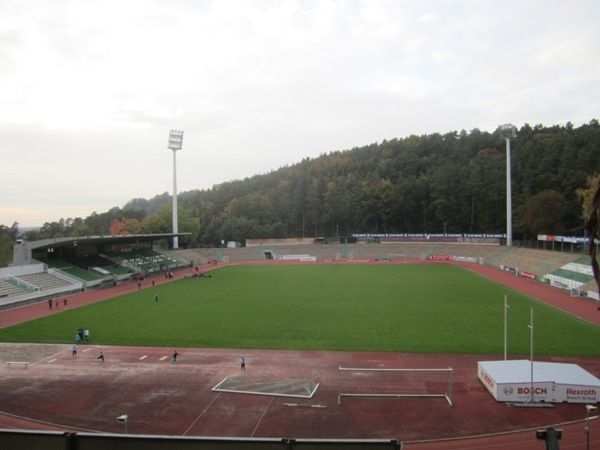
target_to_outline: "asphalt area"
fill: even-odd
[[[102,347],[106,360],[98,359],[100,347],[92,343],[79,345],[77,355],[73,357],[70,345],[0,344],[0,427],[36,430],[85,431],[125,433],[124,424],[116,420],[118,415],[128,414],[127,432],[133,434],[270,438],[359,439],[396,439],[404,442],[404,449],[423,449],[544,448],[542,443],[535,440],[535,430],[552,426],[564,430],[560,448],[585,449],[585,407],[581,404],[557,404],[552,408],[515,408],[496,402],[477,379],[477,361],[502,359],[502,355],[417,354],[407,353],[285,351],[236,349],[176,349],[179,354],[176,365],[171,360],[174,348]],[[443,398],[344,398],[342,405],[338,404],[340,367],[399,368],[453,368],[453,406]],[[571,297],[564,292],[495,270],[473,264],[467,267],[599,325],[600,317],[596,302]],[[243,393],[217,392],[211,390],[226,377],[256,385],[293,380],[311,380],[319,385],[312,398],[301,398]],[[0,327],[49,314],[47,303],[0,312]],[[77,294],[69,298],[69,307],[76,307],[136,289],[135,285],[123,285],[101,291]],[[577,364],[596,376],[600,376],[600,357],[545,357],[538,360]],[[600,448],[600,421],[594,417],[590,422],[590,448]],[[246,358],[246,370],[240,370],[241,356]],[[7,361],[30,363],[8,365]]]

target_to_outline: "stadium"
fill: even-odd
[[[4,448],[541,448],[540,434],[559,431],[563,448],[585,448],[586,439],[593,445],[600,443],[595,401],[553,403],[535,401],[523,407],[497,401],[478,378],[479,361],[503,360],[503,312],[510,311],[510,321],[524,323],[511,329],[508,359],[580,366],[594,377],[599,376],[600,314],[588,257],[569,248],[563,251],[517,249],[500,246],[497,237],[377,236],[374,242],[363,235],[333,242],[246,241],[246,247],[171,250],[161,244],[173,235],[72,238],[16,244],[14,260],[20,264],[1,271],[0,359],[2,362],[0,441]],[[491,282],[498,297],[489,321],[499,328],[489,338],[482,329],[473,328],[490,313],[471,304],[474,320],[464,310],[452,317],[442,302],[424,313],[404,304],[396,313],[393,303],[383,303],[392,317],[377,316],[371,328],[361,329],[359,322],[368,322],[368,311],[360,309],[351,333],[340,326],[329,335],[323,328],[337,328],[336,322],[350,321],[355,307],[353,292],[363,283],[368,291],[356,292],[356,305],[368,299],[369,309],[377,309],[379,301],[404,299],[400,291],[416,290],[424,303],[429,297],[450,300],[454,288],[448,279],[474,277],[458,283],[459,296],[473,297],[466,285],[485,290]],[[282,268],[301,280],[303,286],[313,286],[312,297],[334,285],[341,295],[333,310],[320,298],[309,320],[299,320],[302,310],[292,310],[294,296],[285,284],[279,298],[285,298],[291,319],[279,311],[256,333],[265,338],[265,343],[245,329],[260,326],[245,317],[260,309],[258,301],[280,288],[272,280],[286,276]],[[420,346],[426,344],[428,334],[465,334],[465,341],[475,341],[471,353],[443,346],[438,339],[431,339],[432,347],[414,347],[408,342],[419,315],[428,316],[421,328],[440,319],[439,332],[419,335]],[[92,319],[104,313],[90,308],[114,304],[124,317],[111,312],[116,330],[143,327],[126,314],[141,315],[154,306],[164,308],[142,318],[154,331],[137,342],[129,332],[103,336],[100,321]],[[43,338],[47,328],[91,324],[91,343],[82,343],[75,358],[71,352],[72,336]],[[206,320],[170,298],[194,293],[210,315]],[[536,355],[530,354],[530,322],[525,321],[531,304],[538,315]],[[178,308],[179,335],[173,339],[161,325]],[[211,339],[211,323],[228,332]],[[165,345],[146,345],[159,333]],[[246,303],[234,308],[232,297],[241,295]],[[343,278],[339,287],[330,270],[342,272]],[[240,357],[245,356],[248,368],[240,370]],[[98,351],[102,347],[107,361],[98,361]],[[503,294],[509,294],[510,309],[505,309]],[[398,284],[386,285],[385,278],[397,278]],[[172,352],[179,352],[177,364],[171,362]],[[22,336],[41,336],[33,341],[23,341]],[[529,299],[520,306],[520,294]],[[209,345],[195,342],[193,334]]]

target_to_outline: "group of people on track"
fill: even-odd
[[[48,300],[49,310],[52,310],[54,305],[56,310],[59,310],[60,304],[60,303],[59,299],[57,299],[49,298]],[[67,309],[68,303],[68,299],[64,298],[62,302],[63,302],[64,308]]]

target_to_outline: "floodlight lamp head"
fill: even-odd
[[[170,149],[175,151],[177,150],[181,150],[182,147],[183,135],[184,132],[179,130],[171,130],[169,134],[168,147]]]
[[[117,419],[119,422],[126,422],[128,418],[128,415],[126,414],[125,414],[118,416]]]
[[[517,137],[516,136],[516,129],[514,125],[510,124],[499,125],[498,130],[499,134],[501,138],[505,139],[509,139]]]
[[[586,405],[586,410],[590,413],[596,413],[597,411],[597,407],[593,405],[587,404]]]

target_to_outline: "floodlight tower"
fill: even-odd
[[[173,152],[173,211],[172,216],[173,230],[173,234],[176,235],[178,232],[177,199],[177,191],[176,168],[176,152],[182,148],[183,135],[184,131],[175,130],[171,130],[169,134],[168,146]],[[173,249],[178,249],[178,237],[174,236],[173,241]]]
[[[506,202],[507,214],[507,238],[506,245],[510,247],[512,244],[512,204],[511,181],[511,152],[510,139],[516,137],[516,129],[514,125],[510,124],[499,125],[498,131],[501,138],[505,139],[506,143],[506,192],[507,198]]]

